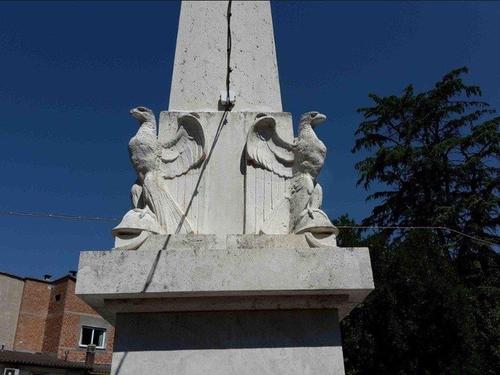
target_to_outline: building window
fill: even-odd
[[[79,346],[82,347],[86,347],[91,344],[95,344],[97,349],[105,349],[105,342],[106,330],[102,328],[90,327],[86,326],[82,326],[81,329],[80,341]]]
[[[56,296],[55,294],[55,301],[60,301],[61,298],[61,294],[57,294]]]

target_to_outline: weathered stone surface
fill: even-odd
[[[260,233],[272,234],[309,233],[306,237],[310,246],[336,246],[336,229],[322,210],[322,189],[316,180],[325,159],[326,148],[316,136],[313,128],[327,117],[315,111],[302,115],[298,137],[293,137],[291,117],[288,113],[224,112],[161,112],[158,137],[155,115],[145,107],[139,107],[131,111],[140,123],[140,128],[129,144],[130,155],[138,177],[132,188],[132,208],[113,232],[116,238],[115,247],[119,249],[138,249],[150,234],[215,234]]]
[[[307,308],[338,307],[342,317],[349,312],[353,305],[361,301],[374,288],[368,249],[364,248],[319,248],[295,247],[305,239],[295,235],[281,236],[228,236],[225,242],[219,237],[199,235],[190,240],[188,236],[155,236],[158,247],[135,251],[81,252],[77,293],[111,320],[113,314],[120,311],[113,299],[138,299],[145,306],[143,311],[187,310],[197,304],[207,303],[206,299],[214,297],[251,297],[255,299],[225,300],[221,298],[210,302],[204,309],[225,309],[228,305],[232,308],[249,308],[249,301],[262,307],[279,308],[281,302],[289,308]],[[299,298],[282,301],[278,298],[275,303],[260,296],[294,296]],[[178,299],[162,304],[156,300],[151,307],[147,298]],[[183,301],[182,297],[205,297],[205,300]],[[307,298],[303,296],[346,296],[341,298]],[[141,311],[141,307],[136,305],[133,309],[124,309],[128,311]]]
[[[216,111],[220,109],[219,99],[221,91],[226,90],[227,59],[227,1],[182,1],[169,105],[169,111]],[[270,5],[269,1],[232,1],[231,27],[232,43],[231,63],[232,71],[230,78],[232,90],[237,98],[233,111],[264,111],[281,112],[282,108]]]
[[[256,116],[256,120],[248,132],[245,150],[247,164],[256,166],[272,173],[272,177],[290,179],[289,186],[281,196],[281,201],[277,202],[265,216],[264,220],[257,232],[270,233],[307,233],[308,242],[312,247],[331,246],[336,246],[336,236],[338,231],[333,225],[326,214],[321,209],[323,197],[322,188],[316,180],[323,166],[326,155],[326,147],[315,133],[315,127],[326,121],[326,116],[317,111],[304,113],[301,117],[298,136],[291,143],[281,137],[277,131],[278,124],[277,119],[271,115],[262,113]]]
[[[210,250],[234,248],[236,249],[261,248],[267,249],[280,248],[307,248],[308,244],[306,238],[301,235],[272,235],[250,234],[240,235],[242,234],[232,234],[228,235],[153,235],[141,246],[139,250],[157,251],[159,249],[195,250],[205,249]]]
[[[271,172],[246,166],[244,152],[248,132],[259,112],[230,112],[225,115],[221,112],[198,112],[205,132],[207,156],[203,166],[193,169],[186,174],[164,182],[165,186],[186,216],[193,229],[195,234],[215,234],[219,235],[249,233],[258,233],[258,224],[263,222],[271,207],[283,199],[286,193],[286,182],[277,178],[272,179]],[[161,112],[159,124],[159,140],[164,142],[172,138],[177,130],[176,121],[181,112]],[[293,127],[290,113],[272,113],[279,123],[277,129],[281,137],[291,142],[293,138]],[[175,230],[167,230],[167,233],[175,233]],[[289,215],[285,213],[287,221]]]
[[[131,114],[139,121],[139,129],[134,137],[129,141],[129,150],[130,158],[137,175],[137,179],[131,190],[132,209],[127,212],[118,226],[114,228],[112,232],[116,239],[115,244],[115,249],[136,250],[150,234],[181,233],[194,233],[193,227],[186,215],[165,185],[166,181],[186,174],[195,167],[199,167],[206,157],[204,132],[203,127],[199,120],[199,115],[193,112],[178,114],[174,122],[169,124],[175,130],[169,139],[161,141],[157,135],[157,127],[155,115],[151,110],[145,107],[138,107],[131,110]]]
[[[118,314],[117,322],[120,328],[117,332],[114,350],[112,375],[158,374],[197,375],[215,374],[220,375],[274,375],[278,374],[295,375],[317,374],[326,375],[343,375],[344,371],[340,333],[337,315],[334,310],[283,310],[279,311],[231,311],[142,314]]]

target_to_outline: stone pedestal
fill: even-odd
[[[117,327],[112,370],[113,375],[158,374],[193,375],[204,374],[344,374],[339,321],[374,289],[368,248],[310,248],[303,235],[172,235],[151,237],[138,251],[107,251],[85,252],[81,254],[77,288],[77,294]]]
[[[305,112],[300,118],[299,132],[294,138],[291,114],[282,110],[270,5],[268,1],[182,1],[169,105],[169,111],[161,112],[158,124],[154,112],[144,107],[136,107],[130,112],[140,123],[139,129],[129,144],[130,157],[138,178],[131,188],[132,207],[114,230],[115,250],[81,253],[76,293],[116,327],[112,375],[247,375],[309,375],[344,374],[339,322],[374,289],[368,248],[336,248],[336,229],[321,208],[323,194],[317,179],[326,157],[326,148],[313,129],[326,120],[326,116],[316,111]]]
[[[112,374],[214,374],[265,375],[344,374],[341,340],[336,310],[309,310],[216,311],[200,312],[141,314],[117,314],[117,323],[119,328],[116,340]]]

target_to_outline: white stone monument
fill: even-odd
[[[301,115],[298,135],[294,138],[291,114],[282,111],[270,5],[267,1],[182,2],[169,107],[169,111],[160,112],[158,125],[154,114],[146,107],[137,107],[130,112],[139,122],[139,130],[129,143],[130,158],[138,176],[131,189],[132,207],[113,231],[116,247],[111,251],[81,252],[76,293],[116,326],[112,371],[113,375],[160,374],[186,375],[225,374],[253,375],[268,374],[344,374],[339,322],[374,289],[368,248],[337,248],[335,238],[337,231],[321,208],[322,190],[316,179],[324,163],[326,148],[313,131],[315,126],[326,121],[326,115],[313,111]]]

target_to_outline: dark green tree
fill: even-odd
[[[445,229],[388,230],[370,236],[351,231],[340,234],[339,243],[346,245],[366,245],[370,247],[377,290],[343,322],[347,371],[353,374],[495,374],[500,363],[500,257],[490,243],[498,243],[498,165],[500,117],[494,117],[495,111],[486,103],[478,99],[481,94],[480,87],[465,84],[462,78],[468,69],[462,68],[448,73],[428,91],[416,94],[410,85],[398,96],[382,97],[370,94],[374,106],[358,110],[364,118],[356,133],[357,137],[353,152],[363,151],[367,157],[356,165],[360,177],[358,182],[368,189],[376,188],[367,198],[376,201],[376,206],[362,224],[382,226],[440,227]],[[341,217],[338,224],[349,222],[348,217]]]
[[[376,105],[358,110],[365,118],[356,132],[357,137],[353,152],[366,151],[372,154],[356,165],[360,175],[359,182],[367,188],[374,183],[382,184],[384,190],[373,192],[368,198],[381,202],[366,220],[365,224],[416,226],[442,226],[468,233],[473,236],[486,239],[499,239],[494,232],[499,223],[498,212],[499,203],[498,190],[498,159],[500,147],[500,136],[498,132],[500,117],[487,118],[495,112],[487,103],[477,99],[481,94],[480,87],[465,84],[461,76],[468,71],[465,67],[446,74],[431,90],[416,94],[410,84],[400,96],[381,97],[374,94],[369,95]],[[460,253],[479,250],[477,242],[448,233],[460,243],[452,248]]]

